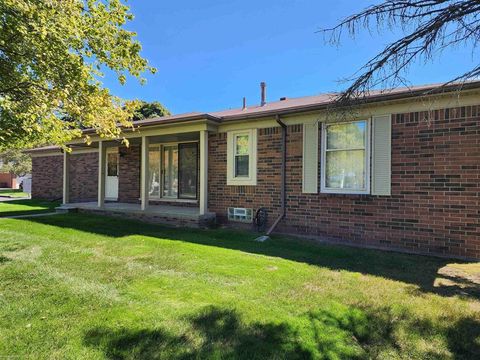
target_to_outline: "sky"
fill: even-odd
[[[260,99],[260,81],[267,82],[267,101],[274,101],[282,97],[298,97],[346,89],[345,79],[351,77],[359,68],[399,34],[388,32],[374,34],[364,31],[354,39],[345,36],[340,46],[333,46],[325,42],[325,37],[317,30],[333,26],[342,18],[361,10],[374,1],[330,0],[227,0],[182,0],[170,1],[148,0],[129,0],[127,4],[136,18],[126,26],[138,34],[137,38],[142,44],[142,55],[159,71],[154,75],[146,75],[147,83],[143,86],[134,78],[129,78],[125,85],[120,85],[113,74],[107,72],[102,82],[113,94],[125,99],[139,99],[147,101],[160,101],[174,114],[196,111],[204,112],[241,107],[243,96],[247,98],[247,105],[258,104]],[[472,66],[473,61],[470,49],[454,49],[445,52],[431,63],[419,63],[410,69],[406,79],[412,84],[426,84],[446,81]]]

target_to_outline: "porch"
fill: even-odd
[[[63,156],[63,201],[59,211],[77,211],[113,215],[144,220],[149,222],[164,223],[175,225],[198,226],[215,220],[215,214],[208,211],[208,133],[216,129],[208,121],[194,125],[172,127],[161,127],[140,132],[128,133],[127,137],[130,144],[128,148],[116,140],[103,140],[95,141],[88,145],[83,143],[73,144],[71,152],[65,152]],[[83,168],[79,170],[78,164],[82,164],[75,155],[83,156]],[[92,189],[86,196],[84,189]],[[88,156],[89,166],[84,165]]]
[[[201,215],[198,207],[186,207],[170,205],[150,205],[142,211],[141,204],[110,202],[105,202],[103,207],[99,208],[97,202],[83,202],[76,203],[62,204],[60,207],[56,208],[57,212],[81,212],[99,214],[139,220],[147,222],[165,224],[175,226],[198,227],[205,227],[211,225],[215,220],[215,213],[208,212]]]

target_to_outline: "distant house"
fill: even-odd
[[[229,225],[251,223],[260,208],[268,213],[268,228],[275,224],[275,232],[300,234],[361,246],[467,258],[480,258],[480,81],[464,84],[462,91],[448,85],[442,94],[424,95],[433,86],[423,86],[372,93],[353,111],[333,113],[329,110],[335,96],[331,94],[279,100],[248,107],[209,113],[191,113],[137,121],[138,131],[126,133],[131,145],[127,148],[115,141],[101,140],[91,131],[93,142],[89,147],[80,140],[72,142],[72,154],[62,153],[55,146],[30,150],[33,160],[33,198],[62,198],[66,208],[184,226],[201,226],[213,221]]]
[[[7,172],[0,172],[0,188],[5,188],[18,189],[19,184],[17,181],[16,177],[13,173]]]

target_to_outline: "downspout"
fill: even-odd
[[[278,217],[270,228],[267,232],[267,236],[271,234],[281,220],[285,217],[286,211],[286,167],[287,149],[286,147],[287,143],[286,139],[287,131],[287,126],[281,120],[279,115],[276,115],[276,120],[278,124],[282,127],[282,140],[281,149],[282,153],[281,176],[281,204],[280,213]]]

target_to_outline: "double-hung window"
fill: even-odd
[[[369,120],[362,120],[345,123],[323,124],[322,135],[322,168],[321,191],[333,193],[368,194],[370,190],[369,177],[370,149]]]
[[[256,185],[256,142],[257,142],[255,129],[232,131],[227,133],[227,185]]]
[[[234,158],[235,156],[234,165],[234,172],[235,178],[249,178],[249,171],[250,149],[249,143],[251,140],[249,134],[245,133],[246,134],[236,134],[234,140]]]

